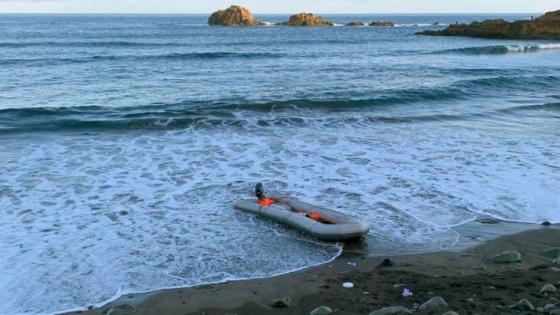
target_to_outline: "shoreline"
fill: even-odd
[[[388,256],[395,266],[379,268],[385,257],[368,255],[361,245],[349,244],[338,257],[326,263],[271,277],[229,281],[183,288],[163,289],[142,293],[124,295],[98,308],[64,314],[208,314],[307,314],[316,307],[324,305],[337,310],[339,314],[367,313],[400,302],[404,307],[412,308],[426,300],[432,295],[440,295],[447,301],[455,301],[464,294],[462,287],[474,283],[479,285],[498,277],[500,281],[511,282],[517,279],[534,278],[536,274],[545,272],[546,276],[538,275],[539,279],[550,278],[550,283],[558,286],[560,272],[553,271],[552,258],[541,256],[540,252],[548,248],[560,247],[560,225],[545,227],[541,225],[493,221],[482,219],[459,226],[455,229],[459,235],[457,243],[452,247],[439,252]],[[507,250],[518,250],[523,257],[521,264],[489,264],[485,262],[488,257]],[[501,306],[506,308],[518,300],[505,301],[519,289],[509,283],[496,285],[500,289],[494,290],[504,301]],[[426,288],[441,282],[444,278],[451,284],[460,285],[456,288],[450,287],[446,295]],[[271,300],[289,296],[289,308],[271,308]],[[414,297],[404,299],[395,291],[402,291],[401,284],[412,290]],[[538,293],[542,284],[534,282],[538,288],[517,293],[524,293],[529,298],[534,297],[534,289]],[[449,310],[466,311],[465,305],[449,303]],[[342,289],[342,283],[348,280],[354,283],[354,289]],[[500,276],[505,272],[519,273],[515,279]],[[499,309],[487,310],[488,304],[479,304],[480,308],[488,314]],[[370,283],[373,277],[378,284]],[[477,307],[469,302],[468,307]],[[472,298],[465,295],[464,300]]]

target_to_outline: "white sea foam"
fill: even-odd
[[[406,24],[395,24],[395,27],[424,27],[431,26],[434,24],[424,23],[408,23]]]
[[[326,261],[338,255],[341,249],[333,244],[309,242],[310,238],[285,227],[236,210],[230,205],[239,198],[249,196],[255,182],[263,181],[269,189],[281,190],[310,201],[330,206],[368,221],[371,225],[369,250],[380,253],[440,250],[455,243],[458,235],[448,228],[484,214],[515,221],[538,222],[543,220],[560,221],[557,206],[560,202],[556,189],[560,184],[560,150],[556,135],[527,130],[522,134],[436,124],[432,125],[370,123],[366,113],[350,124],[343,119],[357,114],[294,109],[268,112],[236,112],[246,120],[242,127],[220,126],[191,128],[173,132],[41,136],[35,139],[5,141],[0,152],[0,167],[3,175],[0,179],[0,241],[3,251],[0,313],[48,313],[103,302],[118,294],[277,274]],[[304,120],[305,124],[266,125],[261,123],[289,115]],[[496,122],[490,122],[486,128],[496,128]]]
[[[509,52],[529,52],[541,50],[555,50],[560,49],[560,44],[550,43],[548,44],[526,45],[517,45],[505,46]]]

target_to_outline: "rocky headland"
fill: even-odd
[[[224,10],[220,10],[215,12],[211,14],[208,20],[208,25],[233,26],[258,26],[266,24],[254,18],[251,12],[246,8],[242,6],[233,5],[228,8]]]
[[[542,16],[536,19],[509,22],[502,19],[496,19],[486,20],[482,22],[474,22],[470,24],[459,24],[451,25],[446,29],[439,31],[427,31],[416,33],[420,35],[441,36],[461,36],[500,39],[560,39],[560,10],[549,12]]]
[[[281,23],[281,25],[290,26],[334,26],[334,23],[319,16],[315,16],[314,14],[310,13],[297,13],[299,14],[292,15],[287,22]]]

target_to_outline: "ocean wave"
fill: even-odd
[[[437,102],[459,98],[467,96],[460,90],[454,87],[438,87],[427,89],[385,91],[376,97],[365,99],[330,99],[320,100],[306,99],[266,102],[262,103],[240,102],[184,102],[133,107],[111,108],[98,106],[78,107],[61,107],[55,108],[49,107],[0,110],[0,126],[4,133],[54,131],[107,130],[162,129],[172,129],[192,127],[223,126],[242,127],[250,123],[260,126],[305,124],[304,120],[296,115],[278,115],[270,119],[253,118],[250,122],[246,117],[253,113],[258,116],[263,112],[281,112],[302,110],[336,112],[351,111],[372,107],[381,107],[402,104]],[[241,111],[248,112],[248,115],[235,115]]]
[[[11,108],[0,110],[0,128],[3,133],[27,132],[97,130],[174,129],[193,127],[214,127],[219,126],[242,127],[252,124],[259,126],[290,125],[304,125],[309,122],[299,116],[298,112],[361,112],[359,121],[369,123],[403,123],[428,121],[464,119],[468,116],[457,116],[425,114],[420,117],[414,116],[384,116],[378,113],[392,106],[434,103],[438,104],[463,99],[475,98],[481,95],[486,95],[491,91],[498,93],[506,93],[511,90],[528,89],[552,89],[560,85],[560,77],[552,76],[525,76],[521,77],[497,76],[492,77],[458,81],[449,85],[418,89],[400,89],[379,91],[376,96],[362,99],[300,99],[264,102],[236,101],[186,101],[174,103],[161,103],[142,106],[113,108],[100,106],[70,107]],[[376,108],[372,116],[363,115],[363,110]],[[277,113],[262,120],[260,114]],[[347,115],[340,117],[339,122],[343,119],[355,119]],[[322,119],[322,115],[313,115],[315,121]],[[556,103],[547,107],[559,106]]]
[[[109,48],[128,47],[164,47],[175,46],[182,45],[179,43],[173,43],[169,42],[165,43],[147,42],[118,41],[67,41],[63,42],[53,41],[36,41],[32,42],[0,42],[0,48],[14,48],[37,47],[105,47]]]
[[[219,105],[221,109],[234,110],[242,110],[265,111],[289,109],[305,109],[318,110],[341,111],[353,110],[361,108],[390,106],[392,105],[434,102],[456,99],[468,96],[458,88],[452,87],[440,87],[420,89],[398,90],[391,90],[379,93],[377,97],[362,99],[337,99],[311,100],[307,99],[261,103],[245,104],[227,104]]]
[[[380,113],[364,115],[334,117],[330,116],[324,117],[302,117],[296,112],[289,114],[259,117],[252,115],[243,118],[239,117],[220,117],[199,114],[191,116],[177,112],[175,117],[168,117],[171,113],[163,113],[159,116],[148,114],[135,118],[124,118],[125,115],[108,117],[101,116],[85,118],[62,116],[48,119],[37,116],[31,121],[15,123],[6,123],[0,129],[3,134],[47,132],[113,132],[143,130],[174,130],[190,128],[209,128],[224,127],[245,128],[249,126],[268,127],[288,126],[293,127],[304,127],[310,124],[329,125],[327,126],[340,125],[395,124],[424,123],[442,121],[457,121],[486,116],[482,114],[471,115],[430,114],[415,116],[391,116]]]
[[[153,60],[157,59],[176,60],[204,60],[227,59],[247,59],[270,58],[277,58],[281,57],[281,54],[273,53],[255,53],[247,52],[243,53],[233,52],[194,52],[190,53],[174,53],[154,55],[97,55],[85,57],[73,58],[26,58],[0,59],[0,65],[38,65],[42,64],[49,65],[55,65],[67,63],[81,63],[116,60],[130,60],[134,61],[141,60]]]
[[[471,47],[462,48],[454,49],[450,49],[437,52],[440,53],[453,53],[471,55],[487,55],[498,54],[519,53],[523,53],[536,52],[546,50],[556,50],[560,49],[560,44],[552,43],[547,44],[525,45],[499,45],[493,46]]]
[[[461,90],[454,87],[439,87],[428,89],[385,91],[375,98],[361,99],[334,99],[318,100],[306,99],[260,103],[240,102],[185,102],[134,107],[110,108],[97,106],[79,107],[8,109],[0,110],[0,126],[4,133],[62,131],[108,131],[144,129],[175,129],[193,127],[214,127],[219,126],[242,127],[251,124],[259,126],[290,125],[304,125],[308,122],[297,115],[281,114],[287,112],[309,111],[348,112],[371,107],[380,107],[403,104],[438,102],[467,96]],[[394,118],[376,117],[369,120],[389,123],[408,122],[409,118],[402,119]],[[273,117],[260,118],[263,113],[275,112],[280,114]],[[242,111],[247,114],[236,115]]]
[[[530,111],[545,110],[549,110],[553,111],[560,110],[560,103],[558,102],[552,102],[554,103],[536,104],[528,105],[516,106],[504,109],[498,110],[498,112],[505,113],[516,113],[520,111]]]
[[[505,94],[507,90],[513,90],[518,91],[522,90],[529,91],[536,90],[540,91],[543,89],[555,89],[560,83],[560,77],[548,75],[546,76],[498,76],[468,80],[465,80],[455,83],[455,86],[463,90],[470,95],[474,95],[479,94],[485,96],[492,90],[498,91]]]
[[[291,113],[280,113],[276,115],[238,115],[239,112],[194,113],[188,110],[162,110],[158,113],[151,111],[142,112],[137,109],[135,113],[127,113],[130,109],[112,110],[113,114],[109,114],[106,108],[90,107],[83,110],[79,108],[42,108],[0,111],[0,118],[4,121],[0,128],[2,134],[34,133],[41,132],[122,132],[138,130],[176,130],[189,128],[202,129],[221,127],[246,128],[251,126],[260,128],[273,127],[305,127],[310,125],[333,126],[384,124],[396,125],[401,124],[418,124],[438,122],[451,122],[493,118],[497,119],[504,115],[516,115],[520,112],[541,110],[556,111],[560,110],[560,102],[518,106],[489,111],[457,114],[428,113],[417,115],[393,115],[382,112],[360,113],[353,115],[342,115],[333,117],[333,115],[303,116],[292,109]],[[276,106],[272,103],[261,106]],[[286,106],[293,102],[286,102]]]

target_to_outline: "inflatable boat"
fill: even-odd
[[[241,200],[234,204],[236,208],[269,218],[275,221],[297,229],[310,234],[322,240],[329,241],[343,241],[357,238],[367,233],[369,229],[368,224],[353,217],[328,209],[306,203],[295,198],[276,193],[270,193],[265,197],[261,186],[257,185],[257,200]]]

